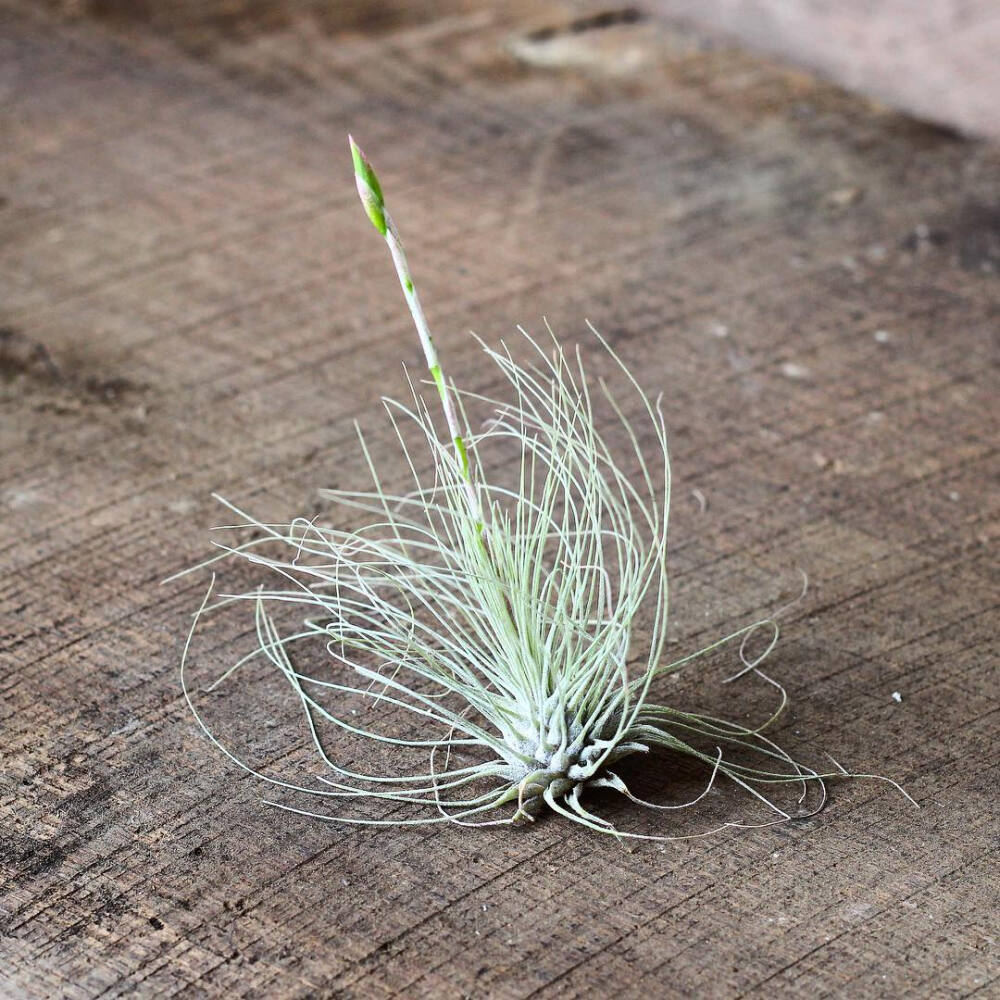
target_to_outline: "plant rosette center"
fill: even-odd
[[[553,742],[546,738],[522,742],[520,749],[526,759],[511,764],[507,776],[512,786],[511,798],[516,797],[518,808],[513,818],[516,825],[532,822],[544,812],[551,799],[577,800],[586,788],[617,786],[617,779],[604,771],[608,765],[636,752],[648,752],[648,747],[635,743],[618,743],[605,739],[583,739],[577,725],[572,739]]]

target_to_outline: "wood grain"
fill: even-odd
[[[425,5],[396,19],[325,21],[314,5],[228,5],[229,17],[191,30],[190,4],[155,5],[156,19],[120,16],[121,5],[39,5],[0,2],[0,354],[3,667],[0,673],[0,991],[6,997],[224,996],[461,997],[987,997],[1000,989],[997,931],[997,286],[1000,155],[698,36],[629,18],[573,27],[581,13],[558,3]],[[259,787],[227,765],[198,731],[178,692],[178,654],[205,581],[158,582],[207,553],[216,490],[265,518],[317,513],[316,488],[361,482],[351,419],[369,428],[377,455],[389,452],[377,398],[405,391],[400,363],[420,360],[384,250],[356,203],[344,136],[349,127],[377,162],[449,369],[468,384],[490,386],[468,328],[494,340],[546,316],[571,341],[591,318],[651,387],[664,389],[675,471],[672,642],[683,651],[789,599],[805,569],[811,590],[790,615],[772,667],[794,699],[779,738],[806,756],[889,774],[906,784],[920,810],[878,783],[838,784],[827,811],[807,823],[632,850],[550,818],[525,831],[359,830],[305,820],[262,806]],[[220,732],[248,739],[251,758],[298,761],[306,736],[280,686],[264,674],[203,701]],[[735,716],[767,705],[766,692],[718,685],[733,663],[722,656],[659,694]],[[247,648],[249,621],[227,617],[199,636],[194,670],[206,681]],[[650,795],[681,796],[705,777],[666,757],[646,780]],[[609,800],[600,804],[631,829],[671,830],[673,822]],[[719,788],[701,819],[744,816],[736,789]]]

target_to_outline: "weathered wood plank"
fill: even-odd
[[[707,4],[691,0],[653,0],[652,8],[670,17],[687,17],[704,26],[718,30],[748,46],[784,58],[846,86],[928,120],[977,135],[1000,138],[1000,69],[995,55],[1000,47],[1000,11],[992,0],[925,0],[917,5],[904,0],[886,0],[874,5],[861,0],[755,0],[748,2],[717,0]]]
[[[561,4],[428,6],[363,28],[365,4],[345,5],[341,21],[324,20],[319,4],[246,3],[220,22],[194,15],[200,5],[82,5],[79,18],[8,0],[0,5],[0,269],[2,640],[0,683],[0,981],[5,996],[554,996],[986,996],[1000,979],[991,914],[996,902],[997,579],[996,323],[1000,157],[990,146],[957,140],[754,58],[631,18],[574,31]],[[267,810],[254,787],[213,753],[182,705],[176,679],[181,640],[202,583],[157,584],[205,554],[215,489],[268,517],[316,512],[315,488],[362,480],[350,420],[362,419],[379,454],[392,444],[376,413],[379,395],[404,391],[399,364],[420,358],[382,249],[356,205],[343,138],[349,127],[377,157],[450,369],[473,386],[486,385],[467,327],[494,339],[546,315],[567,338],[590,317],[653,387],[663,386],[675,464],[673,642],[683,650],[789,598],[805,568],[811,591],[790,617],[773,668],[794,698],[782,738],[803,750],[898,776],[922,805],[919,812],[878,784],[839,785],[828,811],[808,823],[629,851],[553,820],[526,831],[349,830]],[[234,737],[265,712],[251,752],[298,758],[304,735],[280,686],[263,677],[206,702],[213,721]],[[679,703],[730,712],[765,706],[766,692],[718,687],[730,663],[720,659],[702,674],[665,682]],[[206,679],[246,647],[248,622],[226,618],[201,636],[196,671]],[[647,779],[650,794],[683,795],[703,777],[670,762]],[[707,800],[705,823],[731,818],[745,803],[723,788]],[[663,822],[609,801],[614,816],[633,829],[664,829]]]

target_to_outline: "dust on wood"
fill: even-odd
[[[996,991],[996,663],[996,215],[1000,207],[998,151],[908,120],[698,36],[631,17],[579,32],[563,4],[429,5],[374,34],[318,27],[318,5],[243,4],[200,45],[183,33],[190,4],[148,5],[149,18],[120,16],[128,5],[6,3],[0,4],[5,95],[0,200],[3,614],[0,942],[0,992],[9,997],[184,996],[962,996]],[[315,512],[316,488],[363,481],[350,420],[371,427],[377,454],[392,444],[377,418],[378,395],[404,391],[400,362],[420,357],[382,248],[357,206],[344,139],[349,127],[380,163],[441,348],[455,377],[481,381],[470,326],[492,340],[545,315],[568,340],[591,318],[650,387],[664,389],[675,471],[672,649],[685,650],[789,598],[805,568],[813,586],[787,623],[772,667],[794,699],[781,740],[819,760],[824,747],[850,768],[881,770],[906,783],[921,811],[878,784],[838,785],[828,811],[806,824],[631,851],[554,820],[525,831],[351,830],[276,813],[204,741],[179,698],[176,662],[201,581],[159,587],[159,580],[205,555],[216,489],[267,518]],[[206,701],[206,712],[228,734],[266,703],[250,756],[293,754],[305,738],[291,703],[264,676]],[[723,658],[662,696],[727,715],[765,704],[759,692],[718,687],[733,663]],[[247,648],[246,623],[228,621],[203,635],[195,669],[206,680]],[[642,791],[667,800],[691,790],[700,776],[667,757]],[[728,817],[743,799],[720,787],[707,807]],[[616,820],[643,829],[644,813],[617,805]]]

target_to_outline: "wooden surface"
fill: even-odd
[[[758,50],[775,54],[863,94],[871,95],[927,120],[968,133],[1000,139],[1000,8],[994,0],[846,0],[650,0],[649,6],[666,17],[685,17]]]
[[[1000,990],[997,947],[996,398],[1000,161],[997,151],[912,122],[767,63],[639,18],[585,20],[578,5],[384,7],[370,24],[363,6],[237,4],[192,26],[191,5],[38,4],[0,2],[0,198],[3,696],[0,702],[0,992],[5,997],[225,996],[464,997],[992,997]],[[923,808],[876,783],[837,784],[827,811],[803,824],[630,849],[552,818],[524,830],[357,830],[307,820],[262,806],[259,787],[226,764],[197,729],[178,692],[179,650],[205,581],[158,582],[207,553],[210,527],[227,519],[208,495],[216,489],[265,518],[317,513],[316,488],[362,482],[350,421],[362,419],[379,453],[390,445],[376,400],[405,391],[399,362],[420,357],[383,249],[357,205],[344,139],[350,128],[377,162],[442,349],[457,379],[489,387],[468,328],[494,340],[545,315],[571,341],[590,317],[665,401],[675,467],[672,642],[684,651],[788,600],[806,570],[811,590],[789,616],[771,668],[793,698],[780,740],[817,764],[825,748],[846,766],[900,779]],[[201,701],[219,732],[249,741],[251,759],[295,758],[306,737],[280,682],[263,673]],[[719,686],[734,660],[722,656],[659,692],[662,699],[740,717],[770,703],[765,691]],[[737,789],[719,786],[698,815],[677,819],[601,801],[626,828],[668,832],[748,814]],[[204,630],[196,645],[194,674],[205,681],[249,647],[249,621],[234,616]],[[648,794],[676,802],[706,777],[664,757],[646,781]]]

